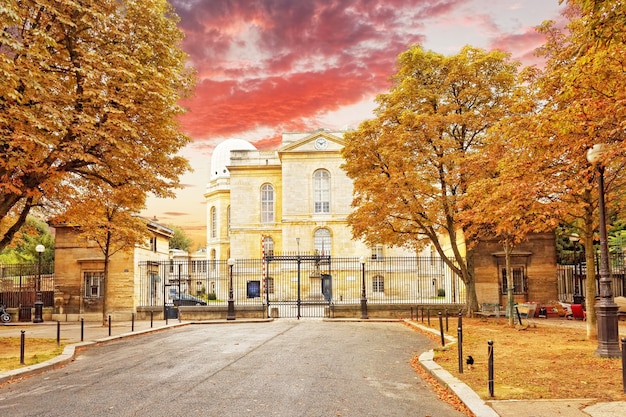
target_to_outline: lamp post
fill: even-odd
[[[229,267],[229,286],[228,301],[227,320],[235,320],[234,300],[233,295],[233,267],[236,261],[232,258],[229,258],[227,262]]]
[[[41,244],[38,244],[35,249],[38,254],[38,273],[36,283],[36,300],[34,304],[35,310],[34,318],[32,323],[41,323],[44,321],[42,316],[43,304],[41,290],[41,274],[42,254],[45,250],[45,246]]]
[[[368,319],[367,304],[366,292],[365,277],[365,257],[361,256],[359,260],[361,265],[362,273],[362,280],[361,305],[361,319]]]
[[[574,285],[573,304],[583,304],[583,299],[581,291],[581,281],[580,260],[578,254],[578,245],[580,238],[578,234],[574,233],[569,236],[570,243],[571,241],[574,246]]]
[[[600,296],[595,305],[597,320],[598,346],[595,352],[596,356],[609,358],[622,356],[621,355],[618,339],[618,328],[617,315],[618,307],[613,298],[610,276],[608,254],[608,243],[606,226],[604,188],[604,166],[602,162],[602,158],[605,151],[603,144],[597,144],[588,150],[587,155],[587,160],[594,165],[598,174],[598,184],[599,194],[598,207],[599,213],[600,253],[599,288]]]

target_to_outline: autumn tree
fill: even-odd
[[[85,186],[75,190],[70,194],[66,195],[67,210],[52,219],[53,223],[75,227],[81,237],[96,244],[103,256],[104,270],[104,279],[102,292],[103,298],[103,321],[108,316],[110,303],[109,278],[109,266],[111,257],[118,253],[123,254],[131,254],[136,245],[147,244],[149,237],[147,222],[137,214],[142,207],[145,199],[140,192],[129,185],[115,187],[105,186],[95,186],[90,182],[85,182]]]
[[[459,200],[466,192],[480,170],[470,166],[468,155],[480,153],[484,146],[488,129],[505,116],[514,98],[513,92],[517,82],[517,64],[509,60],[508,54],[497,51],[488,52],[468,46],[455,55],[446,56],[414,46],[399,56],[399,70],[393,78],[394,84],[390,92],[377,97],[376,118],[362,123],[358,130],[345,134],[346,144],[343,151],[346,174],[354,180],[353,212],[347,217],[354,236],[372,244],[385,244],[418,249],[431,244],[444,262],[461,277],[466,287],[468,313],[478,309],[470,250],[464,253],[464,242],[478,238],[466,233],[459,218],[462,207]]]
[[[93,183],[92,187],[114,188],[131,184],[135,192],[134,196],[142,202],[147,193],[169,198],[179,185],[179,176],[189,169],[188,162],[175,154],[190,140],[179,129],[176,117],[184,111],[177,102],[193,88],[193,74],[185,65],[186,56],[178,46],[184,34],[176,27],[178,19],[167,0],[81,0],[75,1],[7,0],[0,9],[0,75],[0,148],[0,249],[6,247],[22,225],[33,208],[38,207],[44,212],[64,205],[66,190],[80,188],[85,181]]]
[[[626,193],[626,180],[624,176],[626,127],[624,108],[626,85],[624,44],[623,25],[619,27],[624,6],[622,2],[606,1],[596,5],[602,9],[614,6],[618,17],[610,28],[611,20],[605,19],[611,12],[598,17],[596,8],[582,10],[570,6],[566,11],[569,22],[565,28],[559,28],[552,22],[546,22],[541,29],[548,40],[539,53],[547,59],[546,67],[536,81],[537,100],[544,104],[535,116],[534,140],[528,147],[541,146],[544,150],[543,158],[537,160],[534,169],[543,172],[547,179],[545,194],[564,206],[562,220],[580,235],[585,247],[587,265],[594,265],[593,238],[598,226],[598,204],[597,173],[586,157],[587,150],[596,144],[605,144],[608,150],[602,162],[605,178],[605,195],[609,212],[608,219],[620,217]],[[595,310],[596,279],[595,268],[587,268],[586,299],[588,339],[597,338]],[[590,31],[590,19],[600,19],[603,28],[599,37],[595,30]],[[586,7],[596,2],[576,2]]]

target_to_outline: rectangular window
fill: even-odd
[[[380,276],[374,276],[372,280],[372,291],[375,293],[384,293],[384,277]]]
[[[85,298],[98,298],[102,296],[102,292],[104,283],[104,271],[98,271],[96,272],[84,272],[85,286]]]
[[[271,185],[266,184],[262,187],[261,192],[261,223],[269,223],[274,222],[274,191]]]
[[[513,294],[527,294],[528,290],[527,283],[527,278],[525,272],[525,266],[521,265],[515,265],[511,266],[513,278]],[[502,294],[507,294],[508,288],[508,280],[506,268],[500,267],[502,288]]]

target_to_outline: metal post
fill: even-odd
[[[488,385],[489,393],[490,397],[494,397],[494,352],[493,341],[489,339],[488,344]]]
[[[233,267],[236,261],[232,258],[228,258],[229,274],[229,286],[228,301],[227,320],[236,320],[234,307],[233,288]]]
[[[299,320],[301,316],[301,261],[300,256],[298,253],[297,262],[297,319]]]
[[[38,273],[36,281],[36,300],[34,304],[35,310],[34,318],[32,323],[40,323],[44,322],[42,314],[43,308],[43,304],[41,290],[41,274],[42,254],[45,250],[45,246],[40,244],[35,247],[38,254]]]
[[[361,305],[361,319],[368,319],[367,302],[366,294],[365,271],[365,257],[360,257],[360,261],[362,268],[362,284],[361,301],[360,299]]]
[[[441,342],[442,346],[445,346],[445,339],[444,335],[443,322],[442,313],[440,310],[438,313],[440,332],[441,338]]]
[[[622,348],[621,346],[622,360],[622,369],[623,389],[624,393],[626,393],[626,338],[621,338]]]
[[[597,319],[598,341],[598,347],[595,352],[596,356],[608,358],[620,356],[617,315],[618,307],[613,298],[609,268],[608,253],[608,242],[606,224],[604,194],[604,168],[599,164],[597,169],[598,173],[599,201],[598,203],[600,220],[599,226],[600,232],[600,250],[601,254],[599,286],[600,284],[600,300],[595,304]]]
[[[109,315],[108,318],[108,336],[111,336],[111,315]]]
[[[134,332],[135,319],[135,315],[133,312],[131,315],[131,332]]]
[[[60,325],[60,321],[57,321],[57,338],[56,336],[57,345],[60,345],[60,330],[61,326]]]
[[[20,364],[23,365],[25,364],[25,331],[23,330],[21,330],[20,349]]]
[[[604,164],[605,144],[596,144],[587,151],[587,160],[595,166],[597,172],[599,196],[598,203],[599,221],[600,243],[599,294],[600,298],[595,304],[597,321],[598,345],[595,354],[600,357],[604,357],[608,358],[620,356],[620,351],[618,339],[619,335],[617,317],[618,305],[614,302],[611,284],[608,255],[608,242],[606,226],[606,217],[604,187]],[[587,294],[588,298],[592,294]]]
[[[150,328],[153,328],[153,313],[155,312],[151,311],[150,312]]]
[[[84,341],[84,318],[81,318],[80,331],[81,336],[80,337],[81,342]]]
[[[460,311],[458,315],[457,340],[458,338],[458,359],[459,373],[462,374],[464,369],[463,364],[463,348],[462,325],[462,314]]]

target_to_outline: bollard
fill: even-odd
[[[25,353],[25,331],[21,329],[20,353],[20,364],[23,365],[25,364],[25,359],[24,361]]]
[[[488,344],[488,383],[489,393],[490,397],[494,397],[494,360],[493,356],[494,352],[493,347],[493,341],[489,339]]]
[[[153,328],[153,316],[154,312],[152,311],[150,311],[150,328]]]
[[[439,324],[440,329],[441,341],[442,346],[445,346],[445,342],[444,333],[442,315],[442,311],[438,312]]]
[[[449,310],[445,309],[445,313],[446,333],[449,331],[448,316],[448,311]]]
[[[413,307],[410,308],[411,320],[414,320],[413,309]]]
[[[57,345],[60,345],[60,321],[57,321]]]
[[[111,336],[111,317],[109,314],[108,319],[108,336]]]
[[[431,325],[430,320],[430,309],[427,309],[427,323],[429,327]]]
[[[134,332],[135,318],[135,313],[132,313],[131,318],[131,332]]]
[[[621,338],[622,346],[622,351],[621,349],[622,357],[622,368],[623,386],[623,390],[625,394],[626,392],[626,338]]]
[[[424,307],[422,307],[421,310],[421,321],[423,324],[424,320]]]
[[[462,345],[463,347],[462,328],[462,314],[460,311],[458,315],[457,340],[458,338],[458,359],[459,373],[462,374],[464,369],[463,362],[463,350]]]
[[[81,336],[80,337],[81,342],[84,341],[84,318],[81,318],[80,331]]]

